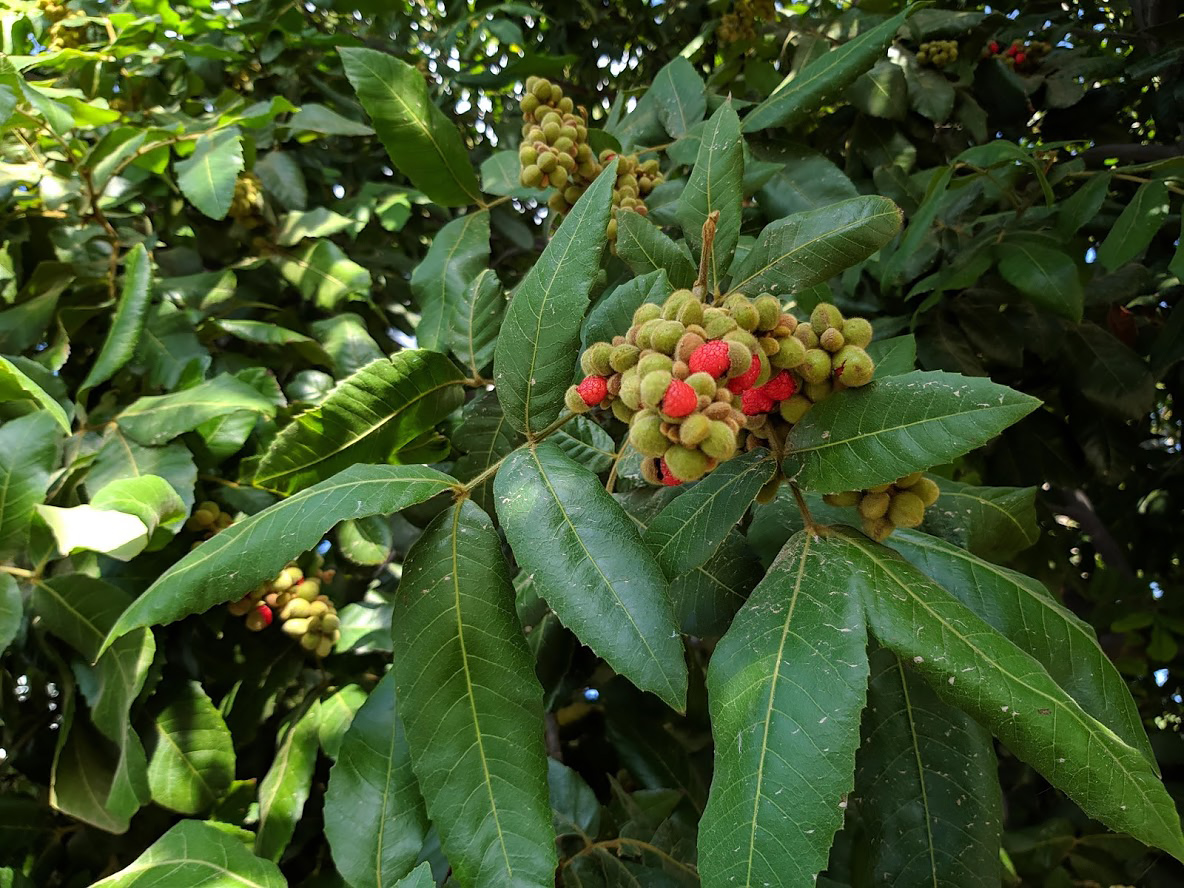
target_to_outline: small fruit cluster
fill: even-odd
[[[737,0],[732,11],[722,16],[718,32],[721,41],[731,43],[743,40],[754,40],[756,36],[756,20],[771,21],[776,18],[776,8],[774,0]]]
[[[55,23],[69,16],[71,12],[62,0],[38,0],[37,5],[39,11],[51,22]]]
[[[262,182],[255,173],[245,172],[239,174],[235,182],[234,192],[228,214],[233,219],[247,229],[256,228],[265,221],[263,216],[265,204]]]
[[[47,37],[47,47],[52,51],[68,49],[78,49],[89,43],[88,36],[88,26],[84,24],[72,26],[63,21],[56,21],[50,27]]]
[[[871,380],[875,366],[863,348],[871,338],[871,327],[865,319],[844,320],[836,307],[825,303],[816,308],[811,322],[803,323],[783,311],[780,300],[767,292],[752,299],[734,291],[718,306],[705,306],[693,290],[679,289],[661,305],[645,303],[636,310],[630,330],[608,342],[595,342],[583,352],[580,362],[585,378],[566,392],[566,405],[578,414],[599,406],[609,406],[616,417],[630,425],[629,442],[643,457],[642,474],[651,483],[674,485],[699,479],[738,452],[741,430],[747,430],[749,447],[766,444],[779,451],[789,426],[836,387],[862,386]],[[821,347],[822,339],[814,331],[815,315],[829,351]],[[844,329],[854,336],[849,342],[843,335]]]
[[[862,528],[867,535],[878,542],[885,540],[897,527],[912,528],[920,526],[924,519],[925,509],[935,503],[940,495],[940,486],[919,471],[889,483],[862,490],[824,495],[823,500],[830,505],[840,507],[856,506],[862,520]]]
[[[622,154],[619,161],[612,196],[611,217],[607,227],[608,239],[615,242],[618,224],[617,219],[620,210],[632,210],[643,216],[649,214],[643,199],[657,186],[665,180],[660,170],[659,162],[656,158],[641,162],[635,154],[626,155]],[[616,154],[607,150],[601,153],[600,160],[602,165],[611,161]]]
[[[210,501],[202,501],[185,522],[185,529],[202,534],[202,539],[207,539],[231,525],[234,519],[232,514],[221,510],[217,503]]]
[[[306,577],[296,563],[287,565],[273,580],[262,583],[241,599],[228,605],[228,609],[233,616],[245,616],[246,627],[252,631],[260,631],[270,626],[277,612],[282,623],[281,630],[289,636],[298,639],[303,649],[321,658],[329,655],[340,636],[340,620],[332,601],[321,592],[322,580],[317,577]]]
[[[1031,73],[1037,68],[1042,60],[1052,49],[1051,44],[1044,41],[1036,41],[1026,44],[1017,40],[1005,49],[996,41],[991,41],[983,51],[983,58],[997,57],[1008,67],[1021,73]]]
[[[948,40],[944,41],[930,41],[921,44],[916,55],[916,61],[921,65],[926,65],[937,68],[942,68],[958,60],[958,46],[957,41]]]

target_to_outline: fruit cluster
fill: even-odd
[[[958,60],[958,48],[957,41],[948,40],[944,41],[930,41],[921,44],[916,55],[916,61],[921,65],[926,65],[937,68],[942,68]]]
[[[616,154],[607,148],[597,157],[588,142],[588,128],[586,110],[575,107],[570,97],[564,96],[561,87],[543,78],[531,77],[526,80],[526,93],[519,103],[524,116],[522,143],[519,147],[520,182],[527,187],[552,187],[556,189],[548,203],[549,208],[558,215],[565,215]],[[647,214],[643,199],[663,179],[656,158],[642,163],[636,154],[621,156],[613,192],[613,217],[608,226],[609,238],[615,240],[616,216],[619,210],[628,209]]]
[[[340,620],[332,601],[322,593],[322,578],[306,577],[296,563],[287,565],[273,580],[262,583],[241,599],[228,605],[228,609],[233,616],[245,616],[246,627],[252,631],[260,631],[271,625],[277,613],[281,621],[281,630],[290,637],[298,639],[302,648],[320,658],[327,657],[340,637]]]
[[[239,173],[235,183],[234,191],[228,215],[248,230],[256,228],[265,221],[263,215],[265,203],[262,183],[258,176],[250,172]]]
[[[732,11],[722,16],[718,32],[721,41],[731,43],[743,40],[754,40],[756,36],[756,20],[771,21],[776,18],[776,8],[774,0],[737,0]]]
[[[608,406],[617,418],[629,424],[629,443],[643,456],[642,473],[649,482],[670,485],[697,480],[736,454],[740,446],[767,446],[780,453],[788,430],[817,402],[837,388],[862,386],[871,381],[875,366],[863,347],[871,340],[872,326],[862,318],[843,319],[837,307],[824,303],[815,308],[809,323],[784,312],[780,300],[767,292],[752,299],[738,292],[728,294],[719,305],[705,305],[693,290],[679,289],[660,306],[649,302],[637,308],[628,331],[609,342],[592,343],[579,359],[585,378],[566,392],[566,405],[578,414],[599,406]]]
[[[50,27],[47,37],[47,47],[53,51],[68,49],[76,49],[80,48],[88,43],[88,27],[84,24],[76,26],[70,26],[62,21],[56,21]]]
[[[70,15],[70,11],[62,0],[38,0],[37,6],[42,15],[46,17],[49,21],[55,23],[62,20]]]
[[[1004,49],[997,41],[991,41],[983,51],[983,58],[997,57],[1008,67],[1021,73],[1031,73],[1037,68],[1043,59],[1052,49],[1051,44],[1044,41],[1036,41],[1026,44],[1017,40]]]
[[[202,539],[207,539],[231,525],[234,519],[232,514],[221,510],[217,503],[210,501],[202,501],[186,521],[184,526],[188,530],[196,532],[202,535]],[[198,544],[199,540],[193,544]]]
[[[822,498],[830,505],[840,507],[856,506],[861,517],[863,530],[870,537],[879,542],[885,540],[898,527],[911,528],[918,527],[923,522],[925,509],[935,503],[940,495],[940,487],[921,472],[916,472],[893,482],[858,491],[850,491],[827,495]]]

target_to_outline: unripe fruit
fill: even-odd
[[[549,152],[540,154],[536,166],[544,173],[551,173],[558,167],[558,160],[556,154]]]
[[[798,325],[793,334],[807,349],[819,348],[819,339],[812,326],[808,323],[803,323]]]
[[[797,367],[797,371],[807,383],[821,383],[829,380],[832,370],[831,356],[821,349],[814,348],[806,351],[803,362]]]
[[[612,403],[610,408],[614,416],[622,422],[628,424],[636,411],[625,403],[620,399],[616,399]]]
[[[691,413],[679,427],[679,440],[684,446],[695,447],[708,437],[710,430],[711,421],[703,413]]]
[[[300,598],[296,598],[288,601],[284,606],[280,614],[282,620],[289,620],[295,618],[305,618],[311,614],[311,604]]]
[[[873,519],[883,517],[888,511],[891,499],[887,493],[865,493],[860,501],[858,508],[860,515],[865,518]]]
[[[783,479],[781,475],[777,474],[759,490],[755,498],[758,503],[765,504],[771,503],[775,498]]]
[[[617,219],[613,218],[608,223],[606,227],[606,235],[608,239],[613,240],[617,237],[618,225]]]
[[[651,336],[652,347],[665,354],[669,355],[673,354],[679,340],[685,332],[684,325],[675,320],[663,321],[655,330]]]
[[[790,423],[795,423],[799,421],[813,405],[811,401],[803,395],[797,394],[782,402],[779,407],[779,413],[784,420]]]
[[[674,352],[674,358],[679,361],[685,362],[689,365],[691,357],[701,348],[705,345],[705,341],[703,337],[696,332],[688,329],[680,339],[676,345]],[[696,330],[701,328],[695,327]]]
[[[562,190],[565,186],[568,180],[568,173],[561,164],[559,167],[550,173],[550,179],[549,184],[552,186]]]
[[[766,293],[759,296],[753,304],[759,314],[758,330],[770,330],[777,326],[781,313],[781,303],[775,296]]]
[[[529,93],[520,100],[520,108],[524,114],[529,115],[533,113],[540,105],[539,100],[535,95]]]
[[[640,349],[634,345],[624,343],[614,347],[610,353],[609,362],[611,369],[617,372],[624,372],[637,364],[640,356]]]
[[[925,508],[924,504],[920,497],[909,491],[903,491],[892,497],[887,516],[892,523],[899,527],[911,528],[919,526],[923,520]]]
[[[924,473],[919,471],[903,477],[894,482],[894,486],[900,489],[911,488],[924,477]]]
[[[791,369],[799,367],[805,359],[807,350],[800,340],[791,335],[779,340],[779,351],[770,357],[772,365],[780,369]]]
[[[676,318],[679,311],[686,302],[691,301],[698,301],[692,292],[684,288],[675,290],[665,301],[662,306],[662,317],[668,320],[672,320]]]
[[[315,656],[319,658],[324,658],[331,654],[333,649],[334,641],[331,637],[322,636],[319,641],[315,650]]]
[[[657,458],[664,454],[670,443],[661,430],[662,420],[655,410],[643,410],[634,417],[630,425],[629,436],[630,444],[640,453],[645,456]]]
[[[254,607],[255,603],[250,596],[244,596],[242,599],[232,602],[228,606],[228,610],[233,616],[240,617],[244,616],[250,612]]]
[[[711,309],[707,309],[704,314],[703,326],[706,334],[706,338],[710,340],[720,340],[728,333],[738,327],[736,320],[731,315],[722,313],[713,314]]]
[[[709,464],[708,456],[700,450],[695,450],[679,445],[673,445],[666,452],[664,460],[670,472],[679,480],[684,482],[698,480],[707,472]]]
[[[686,362],[679,360],[675,360],[672,364],[671,373],[674,378],[680,380],[686,380],[690,373],[689,367]]]
[[[581,356],[580,362],[581,368],[586,375],[609,376],[613,371],[611,360],[613,346],[605,342],[596,342],[589,346]]]
[[[636,344],[643,350],[652,348],[652,336],[664,321],[660,317],[647,321],[641,325],[638,331]]]
[[[756,329],[759,323],[760,317],[756,309],[746,298],[742,303],[738,301],[733,309],[733,316],[740,328],[750,332]]]
[[[823,496],[823,500],[829,505],[837,507],[849,507],[857,505],[860,499],[861,495],[859,491],[845,491],[840,493],[827,494]]]
[[[717,388],[717,383],[711,374],[704,372],[697,372],[689,375],[686,379],[686,383],[691,386],[699,396],[704,396],[710,398],[714,398]]]
[[[660,369],[669,372],[672,370],[673,362],[669,356],[656,352],[650,352],[642,355],[637,365],[637,372],[642,379],[650,373]]]
[[[256,632],[266,628],[270,625],[273,619],[273,612],[266,604],[258,604],[254,609],[246,618],[245,623],[248,630]]]
[[[302,571],[298,566],[293,565],[285,568],[283,572],[290,580],[289,588],[293,585],[300,583],[304,579],[304,575]]]
[[[814,331],[819,335],[828,328],[835,328],[842,331],[844,324],[842,315],[838,308],[830,303],[822,302],[817,305],[811,313],[810,324]]]
[[[701,324],[703,320],[703,305],[696,299],[692,299],[683,304],[677,314],[677,320],[681,323],[687,326]]]
[[[873,519],[865,519],[861,522],[864,533],[877,542],[882,542],[890,536],[895,526],[887,518],[881,517]]]
[[[300,644],[303,649],[311,652],[316,650],[320,645],[322,640],[320,635],[310,631],[300,637]]]
[[[281,627],[282,631],[286,634],[292,637],[299,637],[304,635],[308,628],[308,620],[305,618],[291,619],[284,622]]]
[[[551,85],[548,81],[541,79],[533,83],[532,93],[540,103],[546,102],[550,99],[552,90]]]
[[[940,486],[932,480],[927,478],[922,478],[911,488],[911,492],[918,496],[925,507],[933,506],[940,496]]]
[[[587,412],[592,409],[591,405],[587,404],[579,393],[577,386],[573,385],[565,391],[564,401],[566,408],[573,413],[578,414],[582,414]]]
[[[659,318],[661,315],[661,307],[654,303],[647,302],[638,307],[634,313],[633,318],[633,324],[637,325],[641,325],[649,321]]]
[[[522,144],[519,149],[519,158],[521,166],[525,167],[536,163],[538,155],[537,151],[532,145]]]
[[[310,602],[316,598],[321,592],[321,586],[320,581],[314,577],[312,578],[307,578],[295,587],[298,597]]]
[[[198,529],[208,527],[213,524],[218,516],[218,512],[208,510],[204,507],[198,509],[192,514],[191,519]]]
[[[857,387],[865,385],[871,381],[874,375],[875,365],[869,355],[859,346],[847,345],[834,355],[833,364],[835,378],[848,387]]]
[[[821,383],[806,383],[803,388],[803,392],[812,402],[816,404],[828,397],[833,393],[833,386],[829,380]]]
[[[520,176],[520,180],[521,184],[527,187],[539,187],[542,182],[544,174],[539,165],[535,164],[530,164],[522,169]]]
[[[866,489],[866,492],[871,493],[886,493],[891,490],[893,483],[886,483],[888,484],[877,485]]]
[[[833,328],[828,328],[819,336],[820,345],[825,351],[833,353],[838,352],[845,344],[844,334],[837,329]]]

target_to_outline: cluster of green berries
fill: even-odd
[[[1047,41],[1035,41],[1025,44],[1017,39],[1005,48],[996,41],[991,41],[983,50],[983,58],[989,58],[996,57],[1008,67],[1021,73],[1030,73],[1036,70],[1044,58],[1051,51],[1052,47]]]
[[[660,171],[659,162],[656,158],[641,162],[636,154],[618,155],[606,150],[602,152],[599,159],[602,165],[611,161],[613,157],[620,156],[612,197],[611,217],[607,227],[607,233],[610,240],[615,242],[618,224],[617,219],[619,211],[632,210],[645,217],[648,212],[644,199],[664,178]]]
[[[265,202],[262,183],[258,176],[250,172],[244,172],[237,177],[228,215],[247,229],[253,229],[264,223],[264,212]]]
[[[208,539],[218,532],[230,526],[234,520],[233,515],[220,509],[217,503],[210,501],[202,501],[185,522],[185,529],[198,533],[202,538],[193,543],[194,548],[203,540]]]
[[[88,43],[88,26],[84,24],[77,26],[69,26],[64,22],[58,21],[51,25],[47,37],[47,47],[53,51],[68,49],[78,49]]]
[[[920,64],[938,68],[942,68],[958,60],[958,48],[957,41],[950,40],[940,41],[922,42],[916,55],[916,61]]]
[[[40,13],[52,23],[58,22],[70,15],[70,11],[62,0],[38,0],[37,6]]]
[[[320,658],[327,657],[340,637],[340,620],[332,601],[322,593],[322,577],[306,577],[296,563],[290,563],[272,580],[262,583],[241,599],[227,605],[231,615],[245,617],[246,627],[252,631],[260,631],[270,626],[278,613],[282,630],[287,635],[298,640],[304,650]]]
[[[935,503],[940,495],[940,487],[932,480],[925,477],[922,472],[916,472],[893,482],[858,491],[848,491],[824,496],[824,501],[833,506],[842,507],[856,507],[860,515],[863,529],[867,535],[878,542],[885,540],[897,527],[912,528],[920,526],[924,519],[925,509]]]
[[[756,21],[773,21],[776,16],[776,8],[774,0],[737,0],[732,11],[722,16],[718,32],[721,41],[731,43],[743,40],[754,40],[756,36]]]
[[[651,483],[671,485],[697,480],[736,454],[743,442],[781,450],[786,432],[815,402],[838,387],[863,385],[871,380],[875,366],[862,347],[871,339],[871,325],[861,318],[847,321],[859,343],[842,339],[843,320],[835,306],[823,305],[815,310],[836,334],[827,337],[834,352],[823,350],[810,322],[800,323],[768,292],[751,299],[738,291],[727,295],[720,305],[707,306],[695,291],[680,288],[661,305],[647,303],[637,308],[628,331],[609,342],[592,343],[579,359],[585,378],[566,392],[566,407],[577,413],[604,406],[629,426],[629,443],[643,456],[642,474]]]

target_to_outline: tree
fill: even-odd
[[[1,877],[16,885],[186,883],[219,877],[262,885],[938,885],[1178,883],[1184,846],[1174,792],[1179,720],[1175,534],[1181,310],[1180,19],[1151,1],[1123,13],[1068,4],[939,9],[890,3],[781,9],[770,3],[566,6],[466,3],[383,11],[356,4],[162,7],[134,0],[120,8],[23,2],[7,13],[0,77],[4,227],[0,305],[0,670]]]

